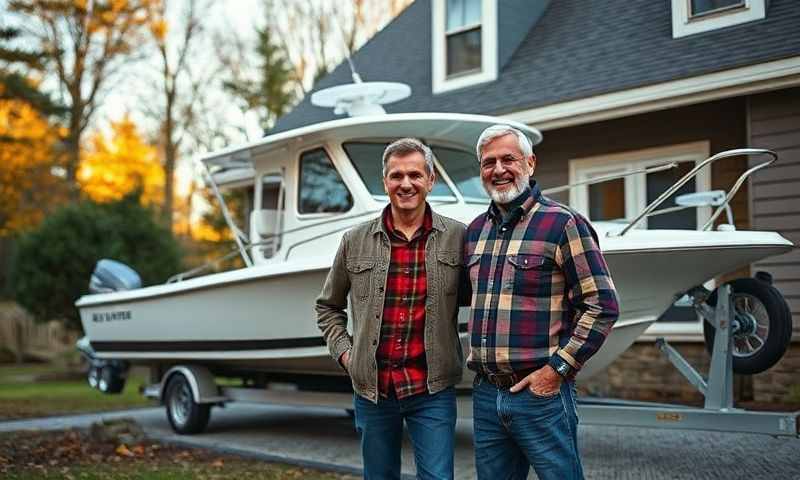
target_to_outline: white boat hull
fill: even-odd
[[[323,258],[320,263],[309,262],[301,266],[261,266],[133,291],[83,297],[78,303],[85,332],[99,359],[126,359],[135,363],[201,363],[231,370],[332,375],[344,374],[330,357],[317,328],[313,306],[328,269]],[[603,370],[629,347],[684,291],[713,277],[790,248],[785,241],[771,245],[733,244],[673,248],[666,244],[652,249],[628,250],[610,240],[605,240],[606,258],[620,296],[621,314],[604,346],[582,370],[581,376],[587,378]],[[458,318],[464,332],[469,310],[463,308]],[[465,331],[461,340],[468,353],[468,339]]]

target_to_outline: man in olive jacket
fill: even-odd
[[[379,218],[357,226],[345,234],[316,305],[318,325],[333,357],[349,374],[355,391],[354,406],[356,426],[360,434],[365,478],[400,478],[400,451],[404,419],[414,447],[418,478],[453,478],[453,447],[456,410],[455,384],[461,380],[463,356],[458,336],[457,320],[465,228],[463,224],[432,212],[426,198],[435,183],[432,152],[428,147],[416,139],[401,139],[389,145],[383,155],[383,183],[390,202]],[[349,293],[353,335],[348,334],[346,307]]]

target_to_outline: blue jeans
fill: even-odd
[[[399,401],[393,394],[388,398],[379,398],[377,405],[355,394],[354,400],[355,424],[360,436],[365,479],[401,479],[401,449],[403,422],[405,420],[414,450],[417,478],[422,479],[452,479],[454,475],[454,437],[456,418],[456,397],[454,388],[450,387],[435,394],[422,393]]]
[[[584,478],[577,446],[577,426],[578,422],[574,382],[563,382],[560,391],[551,397],[536,397],[527,389],[517,393],[494,386],[484,378],[478,376],[473,387],[473,411],[475,458],[477,478],[489,480],[525,479],[532,465],[540,480],[562,479],[567,480]]]

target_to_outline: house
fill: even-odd
[[[746,146],[770,148],[780,154],[780,160],[751,179],[732,202],[736,228],[775,230],[800,245],[800,6],[796,0],[417,0],[352,56],[358,72],[365,80],[402,82],[412,86],[412,97],[385,107],[388,112],[434,111],[491,114],[531,124],[544,132],[544,142],[536,148],[539,161],[535,177],[545,187],[670,161],[680,162],[679,172],[642,175],[574,190],[556,198],[596,219],[631,218],[680,174],[715,152]],[[708,360],[703,346],[702,323],[676,308],[663,318],[601,377],[587,386],[592,392],[633,398],[698,400],[695,392],[661,357],[653,345],[654,335],[664,335],[700,367]],[[800,249],[753,265],[735,276],[767,270],[787,299],[795,321],[795,340],[786,356],[769,372],[736,380],[739,398],[768,402],[800,402],[800,287]],[[720,162],[681,191],[727,189],[748,166],[764,160],[753,156]],[[331,111],[310,105],[309,96],[278,121],[275,132],[336,118]],[[661,227],[699,225],[710,214],[701,209],[696,213],[678,213],[650,219]],[[316,90],[350,82],[350,72],[345,62],[318,83]]]

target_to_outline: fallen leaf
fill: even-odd
[[[134,456],[134,454],[129,450],[125,444],[120,444],[116,449],[115,451],[118,455],[130,457]]]
[[[224,463],[222,459],[218,459],[211,463],[211,465],[212,467],[221,468],[224,466]]]

